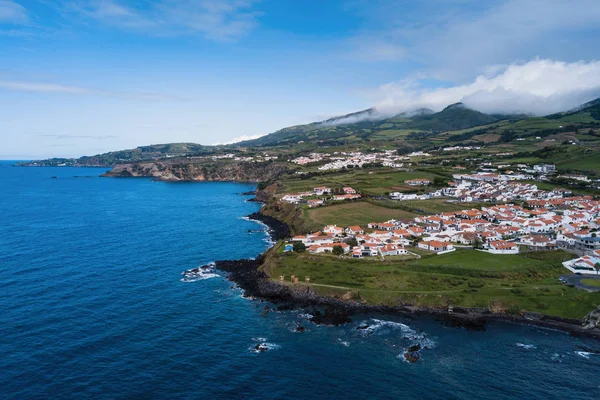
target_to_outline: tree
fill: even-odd
[[[347,244],[352,247],[354,247],[358,246],[358,243],[356,239],[354,238],[352,238],[348,240],[347,239],[346,244]]]
[[[294,242],[293,247],[294,252],[304,252],[306,249],[306,247],[304,243],[300,242]]]
[[[481,240],[477,239],[476,238],[473,242],[473,248],[478,249],[480,249],[481,248],[483,244]]]
[[[595,271],[596,269],[597,275],[600,273],[600,262],[596,263],[594,266]]]
[[[332,250],[332,252],[333,254],[338,256],[344,254],[344,249],[339,245],[335,245]]]
[[[442,186],[446,185],[446,180],[445,178],[440,176],[436,176],[435,178],[434,176],[433,182],[435,186]]]

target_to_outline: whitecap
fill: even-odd
[[[205,265],[195,268],[188,270],[182,272],[183,278],[180,279],[180,281],[185,282],[194,282],[213,278],[221,276],[215,273],[215,269],[216,263],[212,262]]]
[[[515,346],[520,347],[526,349],[535,349],[536,347],[535,345],[531,344],[516,343]]]
[[[588,360],[593,353],[582,351],[576,351],[575,353],[582,357]]]
[[[262,342],[258,344],[249,348],[250,351],[254,353],[258,354],[273,350],[277,350],[282,347],[281,346],[277,344],[265,342]]]
[[[306,313],[300,313],[299,315],[298,313],[298,318],[302,319],[311,320],[314,316],[312,314]]]
[[[185,277],[180,279],[181,282],[194,282],[213,278],[220,277],[220,275],[210,273],[212,274],[204,274],[202,275],[189,278]]]
[[[338,340],[339,344],[345,347],[349,347],[350,345],[350,343],[346,341],[342,341],[344,340],[338,338]]]
[[[372,324],[363,322],[358,326],[366,326],[358,330],[362,335],[368,335],[376,333],[384,328],[389,328],[393,330],[400,330],[401,336],[403,339],[420,344],[422,348],[432,348],[435,346],[435,342],[428,338],[426,334],[417,332],[407,325],[399,322],[375,319],[371,319]]]

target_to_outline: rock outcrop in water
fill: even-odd
[[[159,161],[118,164],[102,176],[109,177],[150,177],[162,181],[224,181],[247,182],[261,182],[276,179],[288,170],[283,163],[269,162],[257,163],[243,162],[199,163],[161,160]]]
[[[216,261],[216,269],[229,273],[228,278],[237,284],[248,296],[262,299],[277,304],[277,310],[289,310],[295,308],[310,308],[313,316],[310,320],[314,323],[329,325],[340,325],[351,321],[350,317],[355,314],[374,313],[401,315],[406,317],[429,316],[449,326],[463,328],[474,331],[483,331],[488,321],[503,321],[511,323],[522,323],[558,329],[569,332],[574,335],[582,335],[600,338],[600,309],[590,314],[582,321],[574,320],[534,313],[525,313],[521,317],[505,314],[494,313],[488,308],[479,308],[453,307],[452,312],[447,309],[430,308],[399,304],[391,306],[383,305],[367,305],[355,300],[345,300],[317,294],[310,286],[300,285],[286,285],[272,280],[261,267],[269,255],[268,251],[255,259],[220,261]],[[270,226],[272,236],[275,240],[288,237],[289,227],[276,218],[265,215],[261,212],[249,216]],[[418,360],[419,356],[418,351],[410,351],[406,360],[410,362]],[[356,329],[369,329],[368,325],[359,325]]]
[[[597,309],[592,311],[586,315],[583,319],[583,328],[588,330],[595,329],[600,329],[600,305]]]

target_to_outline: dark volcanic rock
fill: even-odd
[[[269,350],[269,348],[266,344],[262,343],[260,343],[254,346],[254,350],[257,352],[265,352]]]
[[[272,217],[264,215],[259,212],[256,212],[246,216],[250,219],[258,221],[263,223],[269,227],[271,237],[275,241],[290,238],[290,229],[288,225]]]
[[[413,352],[407,351],[404,355],[404,357],[408,362],[413,363],[417,362],[419,360],[420,356],[418,352]]]
[[[417,352],[421,350],[421,345],[419,344],[418,344],[410,346],[407,350],[407,352]]]
[[[337,326],[342,325],[353,321],[350,318],[350,313],[344,310],[333,308],[327,308],[322,312],[318,310],[314,312],[312,318],[311,316],[310,321],[316,324],[331,325]]]
[[[305,330],[304,326],[303,326],[299,323],[298,323],[295,329],[295,332],[304,332]]]

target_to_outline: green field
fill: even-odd
[[[269,257],[264,267],[273,277],[296,275],[303,281],[305,276],[310,276],[312,286],[318,293],[363,301],[369,304],[395,304],[402,303],[433,307],[445,307],[449,305],[471,307],[487,307],[498,312],[538,311],[545,314],[571,318],[580,318],[600,304],[600,293],[589,293],[565,286],[558,281],[558,277],[566,271],[559,263],[574,256],[563,252],[540,252],[515,255],[493,255],[473,250],[459,250],[443,255],[429,255],[417,260],[412,256],[388,258],[384,261],[380,259],[360,259],[340,258],[329,255],[289,254]]]
[[[415,214],[402,210],[391,209],[378,206],[364,201],[348,203],[305,210],[304,217],[315,223],[323,225],[334,224],[345,227],[351,225],[365,225],[371,222],[382,222],[391,219],[408,219],[413,218]]]
[[[568,169],[583,171],[592,171],[597,174],[600,174],[600,154],[596,153],[595,154],[591,154],[581,157],[574,159],[569,160],[565,162],[558,165],[561,170]]]
[[[600,289],[600,280],[596,279],[591,279],[582,279],[580,282],[583,284],[590,286],[599,287]]]
[[[350,186],[366,194],[381,195],[387,192],[391,192],[395,191],[400,187],[407,188],[403,181],[418,178],[425,178],[433,181],[437,174],[424,171],[401,171],[390,169],[357,169],[359,168],[316,176],[306,179],[296,176],[280,179],[283,186],[282,192],[291,192],[312,191],[313,188],[319,186],[326,186],[334,188],[340,188],[344,186]],[[411,190],[415,191],[418,189],[411,186]]]

